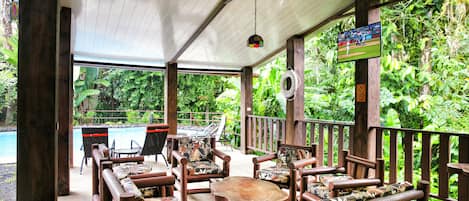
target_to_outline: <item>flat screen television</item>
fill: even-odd
[[[377,57],[381,57],[381,23],[377,22],[369,25],[357,28],[343,32],[338,35],[338,62],[344,62]]]

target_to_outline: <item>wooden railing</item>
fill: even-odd
[[[421,177],[417,179],[432,182],[436,181],[431,179],[432,169],[438,168],[438,194],[431,194],[432,197],[441,200],[452,200],[449,196],[449,177],[447,167],[447,163],[456,162],[469,163],[469,134],[462,133],[429,131],[413,129],[382,127],[372,127],[370,131],[376,131],[376,158],[385,158],[386,168],[386,174],[385,183],[394,183],[400,181],[404,181],[414,182],[415,177]],[[297,121],[305,127],[306,140],[305,144],[309,145],[314,142],[318,147],[316,157],[320,166],[324,165],[331,166],[343,163],[341,153],[339,150],[348,149],[353,152],[351,144],[354,126],[354,122],[345,122],[314,120]],[[285,142],[286,127],[286,122],[284,118],[269,117],[249,115],[247,118],[247,146],[248,150],[269,153],[275,153],[277,146],[277,141]],[[432,150],[438,150],[433,155],[439,157],[437,164],[432,165]],[[451,154],[456,155],[451,152],[451,148],[458,150],[459,157],[451,159]],[[414,159],[420,158],[420,168],[414,167]],[[398,154],[403,153],[398,150],[402,146],[404,157],[400,159]],[[457,138],[458,143],[451,144],[451,138]],[[432,146],[432,137],[439,142]],[[403,163],[403,166],[399,167],[399,162]],[[413,150],[421,150],[421,152],[416,152]]]
[[[247,146],[248,150],[264,152],[265,153],[272,153],[276,151],[277,147],[277,141],[285,142],[285,132],[286,134],[285,119],[283,118],[270,117],[249,115],[247,119],[248,132],[247,141]]]
[[[149,123],[151,117],[151,122],[160,123],[164,121],[164,112],[159,110],[89,110],[81,112],[80,111],[81,115],[77,120],[80,125],[87,124],[104,124],[108,122],[133,123],[137,122],[140,123]],[[221,112],[178,112],[178,122],[182,125],[191,125],[203,126],[218,121],[220,116],[224,114]]]
[[[338,151],[349,147],[348,143],[352,143],[348,139],[352,132],[354,124],[349,122],[328,121],[318,120],[305,120],[297,122],[304,125],[306,137],[307,135],[306,145],[311,145],[311,143],[316,143],[318,147],[316,155],[318,161],[318,165],[322,165],[333,166],[342,163],[341,158],[342,152]],[[272,153],[276,151],[277,145],[277,141],[285,142],[286,127],[286,123],[284,118],[269,117],[249,115],[247,121],[248,131],[247,133],[248,149],[254,151],[258,151],[266,153]]]
[[[449,177],[447,168],[447,164],[452,162],[451,155],[451,147],[457,147],[459,157],[457,160],[462,163],[469,163],[469,134],[461,133],[430,131],[411,129],[383,127],[374,127],[376,130],[377,141],[376,145],[377,153],[377,158],[390,158],[386,162],[389,166],[389,172],[388,183],[394,183],[400,180],[413,182],[414,176],[420,174],[420,180],[431,181],[432,163],[432,136],[435,136],[435,140],[439,140],[439,147],[433,149],[438,151],[439,160],[437,165],[438,167],[438,194],[431,194],[432,197],[441,200],[449,200]],[[404,178],[398,178],[399,173],[403,171],[398,169],[399,158],[398,145],[402,144],[404,152]],[[414,158],[418,158],[420,154],[420,168],[414,168]],[[451,144],[451,138],[458,138],[458,144]],[[389,148],[383,145],[384,140],[389,141]],[[389,156],[383,155],[383,150],[389,151]],[[414,148],[421,149],[420,153],[414,152]],[[417,144],[422,146],[416,147]]]
[[[352,122],[331,121],[317,120],[309,120],[307,119],[296,123],[302,123],[305,129],[307,139],[306,142],[307,146],[314,142],[317,146],[317,151],[316,155],[317,161],[317,165],[320,166],[326,165],[329,166],[334,166],[340,164],[344,164],[342,160],[343,158],[343,154],[342,150],[351,148],[352,141],[350,141],[353,131],[354,123]]]

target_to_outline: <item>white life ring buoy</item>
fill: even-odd
[[[287,100],[291,100],[294,99],[295,94],[297,90],[298,84],[298,79],[296,73],[295,74],[294,70],[287,70],[282,76],[280,81],[281,87],[281,92],[283,95]]]

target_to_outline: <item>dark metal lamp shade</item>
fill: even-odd
[[[248,42],[247,46],[251,48],[259,48],[264,46],[264,41],[262,37],[259,35],[255,34],[249,37],[247,42]]]

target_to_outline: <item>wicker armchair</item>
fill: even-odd
[[[272,154],[267,155],[253,158],[253,162],[254,168],[253,174],[253,178],[265,180],[276,184],[281,188],[289,189],[289,200],[296,200],[296,192],[299,188],[299,178],[296,170],[300,167],[302,168],[305,167],[310,166],[314,167],[316,163],[315,155],[316,151],[316,147],[314,144],[311,146],[300,146],[283,144],[279,141],[277,144],[277,152]],[[272,160],[276,160],[276,166],[262,169],[260,168],[260,164],[267,161],[271,161]],[[301,165],[299,162],[297,168],[291,167],[288,164],[292,162],[301,160]]]
[[[182,138],[178,140],[177,147],[173,147],[172,158],[172,173],[176,178],[175,188],[180,192],[180,199],[183,201],[187,201],[187,194],[196,193],[209,193],[211,188],[192,189],[188,189],[187,184],[193,182],[211,181],[209,179],[229,177],[229,163],[231,159],[230,157],[215,148],[215,138],[211,137],[209,138]],[[223,166],[221,169],[215,162],[215,156],[223,161]]]

